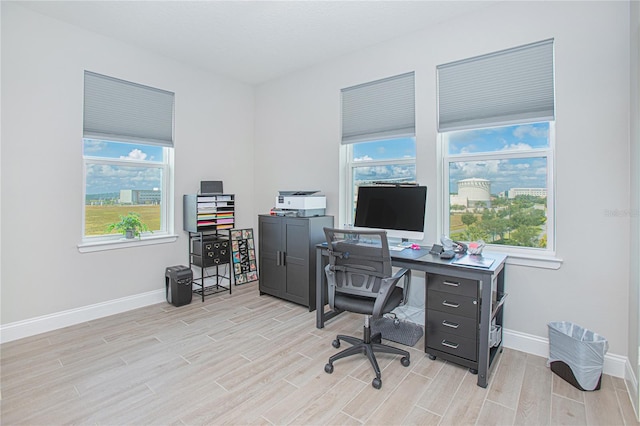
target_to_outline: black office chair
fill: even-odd
[[[328,358],[329,362],[325,366],[325,372],[332,374],[333,364],[338,359],[361,353],[367,356],[377,376],[372,382],[373,388],[380,389],[382,385],[380,369],[375,356],[376,352],[402,355],[401,364],[406,367],[410,365],[410,355],[408,351],[382,344],[380,332],[371,336],[370,317],[378,318],[396,308],[403,300],[403,288],[396,285],[403,276],[407,285],[410,278],[410,270],[402,269],[392,276],[392,267],[387,238],[385,231],[367,231],[324,228],[329,254],[329,264],[324,268],[327,278],[329,306],[336,311],[346,311],[365,314],[363,339],[342,335],[338,335],[331,345],[338,349],[342,340],[354,345]]]

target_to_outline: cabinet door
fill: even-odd
[[[277,218],[260,217],[259,222],[259,288],[261,292],[279,297],[283,296],[286,273],[286,270],[283,264],[281,254],[284,250],[283,237],[283,221]]]
[[[285,222],[285,253],[286,279],[284,293],[287,299],[293,302],[305,305],[309,304],[309,220],[301,220],[287,219]]]

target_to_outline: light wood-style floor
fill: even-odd
[[[611,425],[637,424],[623,380],[604,375],[601,391],[581,392],[553,374],[546,366],[546,359],[507,349],[498,359],[487,389],[476,386],[476,377],[465,368],[439,360],[431,361],[423,352],[423,338],[411,350],[411,365],[403,368],[398,357],[383,354],[377,358],[383,371],[381,391],[371,387],[373,373],[364,355],[337,361],[332,375],[323,370],[329,356],[337,351],[330,345],[336,333],[361,335],[362,316],[344,313],[321,330],[315,329],[315,312],[259,293],[256,282],[234,287],[232,295],[220,293],[179,308],[163,303],[1,345],[1,423],[7,425],[108,424],[112,425],[167,424],[356,425],[364,424],[395,425],[544,425],[548,424]]]

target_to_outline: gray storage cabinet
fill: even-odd
[[[333,216],[306,217],[302,218],[281,216],[259,215],[259,233],[258,237],[259,251],[259,288],[260,294],[267,294],[308,307],[310,312],[316,308],[315,293],[315,276],[316,272],[315,251],[315,246],[325,240],[323,227],[333,227]]]

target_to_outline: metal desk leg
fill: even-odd
[[[324,288],[325,288],[323,279],[324,273],[322,257],[322,248],[316,248],[316,328],[324,328],[324,307],[325,293]]]
[[[324,267],[325,267],[323,259],[328,259],[327,255],[327,249],[319,247],[316,250],[316,328],[323,328],[325,322],[341,313],[342,311],[331,310],[325,313],[325,301],[327,298],[327,288]]]
[[[480,281],[481,289],[481,299],[482,301],[480,309],[480,335],[478,349],[478,374],[477,385],[486,389],[488,383],[489,363],[489,337],[491,318],[491,290],[491,277],[485,277]]]

